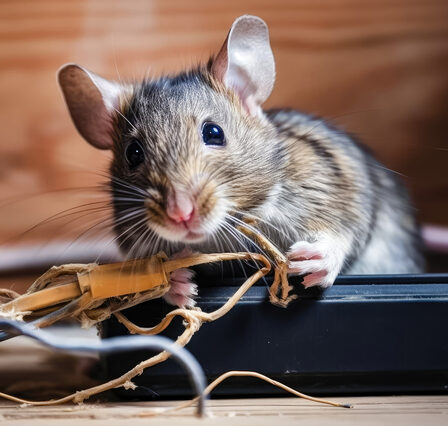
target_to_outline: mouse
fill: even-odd
[[[397,175],[383,166],[366,146],[325,119],[291,109],[263,110],[262,106],[273,90],[275,79],[275,64],[267,25],[260,17],[245,15],[235,20],[220,50],[208,62],[176,74],[138,81],[120,82],[106,79],[76,64],[66,64],[58,71],[58,81],[74,125],[82,137],[95,148],[112,151],[109,185],[114,217],[114,231],[121,250],[128,257],[150,256],[162,250],[170,256],[186,256],[190,251],[211,252],[244,251],[255,246],[239,229],[246,219],[254,221],[256,228],[288,256],[288,274],[302,276],[304,287],[330,287],[339,274],[379,274],[418,273],[424,270],[421,239],[414,209],[407,190]],[[171,277],[172,291],[165,297],[169,303],[179,306],[193,306],[196,290],[191,270],[180,270]]]

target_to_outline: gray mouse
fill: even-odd
[[[274,88],[275,66],[266,23],[258,17],[246,15],[235,20],[220,51],[205,64],[174,76],[128,83],[109,81],[75,64],[66,64],[59,72],[59,82],[72,118],[80,134],[94,147],[113,151],[113,158],[110,168],[110,190],[114,205],[115,232],[121,248],[126,255],[136,257],[152,255],[161,250],[175,256],[187,249],[205,252],[239,251],[248,249],[248,238],[237,229],[244,219],[254,220],[258,229],[289,257],[289,273],[303,275],[303,286],[331,287],[338,274],[374,274],[417,273],[423,271],[420,235],[407,192],[394,174],[379,163],[370,152],[352,137],[322,120],[297,111],[282,109],[263,111],[261,107]],[[170,303],[181,306],[192,305],[195,288],[191,282],[192,272],[184,270],[172,277],[172,291],[166,298]]]

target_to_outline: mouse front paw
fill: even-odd
[[[319,241],[311,243],[304,241],[299,241],[291,246],[287,254],[288,262],[288,273],[295,275],[305,275],[302,283],[306,288],[314,286],[319,286],[325,288],[330,287],[334,282],[341,269],[343,261],[343,257],[339,251],[325,243]]]
[[[168,303],[182,308],[187,307],[193,307],[195,303],[194,297],[198,294],[197,285],[191,281],[195,273],[191,270],[186,268],[181,268],[172,272],[169,279],[170,289],[164,296],[164,298]]]
[[[180,268],[172,271],[169,278],[170,290],[163,296],[167,303],[183,308],[186,307],[194,307],[196,303],[194,299],[198,294],[197,285],[192,280],[195,272],[187,268]],[[187,257],[193,254],[193,252],[187,249],[183,250],[183,251],[172,256],[171,259]]]

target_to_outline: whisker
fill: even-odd
[[[117,114],[121,116],[132,128],[133,130],[137,132],[138,131],[136,127],[117,109],[114,106],[113,108]]]
[[[247,235],[239,230],[237,227],[232,227],[232,229],[256,247],[258,251],[266,257],[272,260],[272,256],[271,255],[266,253],[258,244]],[[260,234],[260,231],[244,222],[228,214],[225,216],[234,223],[242,226],[245,227],[251,231],[256,234]]]
[[[105,205],[101,202],[94,202],[70,208],[57,213],[41,221],[17,235],[3,242],[3,243],[7,243],[14,239],[14,240],[22,238],[38,228],[49,224],[57,221],[65,219],[74,215],[81,214],[87,212],[90,214],[98,213],[102,211],[107,211],[109,208],[109,206]],[[98,205],[98,208],[93,206]]]
[[[266,231],[269,233],[266,235],[270,240],[269,228],[271,229],[276,233],[280,235],[287,241],[291,244],[294,242],[294,239],[288,231],[288,230],[284,228],[284,225],[280,224],[275,224],[252,213],[245,212],[232,208],[231,207],[230,211],[242,216],[242,217],[246,217],[261,222],[266,225],[269,229]],[[245,227],[251,226],[243,221]],[[252,227],[254,231],[259,232],[255,227]]]
[[[248,247],[247,242],[249,242],[253,245],[257,246],[247,235],[243,234],[228,223],[226,226],[228,232],[234,235],[234,237],[242,246],[245,250],[250,253],[254,251],[253,248]],[[253,268],[257,268],[258,263],[257,260],[250,256],[250,259],[243,261],[248,267]],[[241,261],[239,261],[246,277],[247,279],[247,275]],[[263,280],[267,286],[267,282],[264,278]],[[258,252],[263,252],[259,248]],[[241,236],[244,238],[243,240]]]
[[[226,239],[232,252],[237,252],[240,251],[236,249],[230,238],[226,235],[225,230],[227,229],[224,227],[222,227],[218,229],[218,231],[222,237]],[[248,278],[244,265],[243,261],[239,259],[237,260],[240,266],[240,268],[246,279]],[[233,265],[233,262],[230,262],[231,267],[233,276],[235,277],[235,273]]]
[[[70,248],[80,240],[87,235],[93,231],[97,231],[110,226],[109,224],[113,225],[117,222],[113,219],[115,218],[109,218],[111,219],[105,221],[104,219],[101,220],[97,222],[92,226],[91,226],[80,234],[68,245],[67,250]]]
[[[103,192],[103,188],[99,186],[95,185],[96,186],[74,187],[60,188],[49,190],[43,191],[36,193],[22,194],[18,196],[9,198],[0,203],[0,208],[7,207],[24,201],[28,201],[34,198],[39,197],[44,197],[49,195],[67,192],[83,192],[92,191],[92,193],[99,191]]]

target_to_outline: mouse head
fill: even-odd
[[[282,159],[273,128],[263,115],[261,105],[270,94],[274,83],[275,67],[266,24],[259,18],[252,16],[242,16],[235,21],[219,53],[207,65],[176,76],[129,84],[108,81],[75,64],[65,65],[59,72],[59,81],[72,118],[78,131],[89,143],[98,148],[112,150],[114,155],[111,167],[111,186],[114,204],[116,231],[123,246],[129,251],[131,247],[151,246],[160,247],[156,242],[171,242],[171,245],[202,243],[215,237],[219,229],[228,230],[235,225],[237,216],[260,208],[269,199],[278,175]]]

